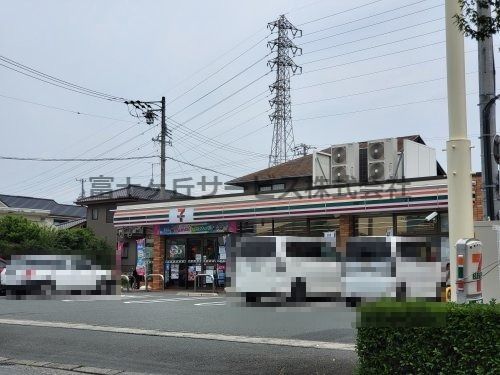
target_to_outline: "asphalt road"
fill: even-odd
[[[352,348],[356,333],[350,326],[356,315],[346,309],[324,309],[308,311],[276,311],[272,309],[234,307],[228,304],[225,298],[193,297],[151,293],[130,295],[119,300],[97,301],[78,300],[68,301],[22,301],[0,300],[0,324],[2,335],[0,343],[0,356],[7,357],[75,364],[157,374],[256,374],[348,374],[353,373],[357,358]],[[320,349],[307,346],[311,342],[347,344],[352,349]],[[189,333],[189,338],[179,337],[157,337],[151,330],[170,333]],[[77,329],[70,325],[57,328],[50,326],[50,322],[71,323],[86,323],[85,327]],[[36,326],[18,321],[30,321],[41,322],[43,326]],[[115,332],[116,327],[131,329],[129,333]],[[263,338],[275,340],[273,345],[266,344]],[[4,323],[9,321],[15,321],[16,325]],[[249,337],[252,343],[245,342]]]

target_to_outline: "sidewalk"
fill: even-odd
[[[159,290],[150,290],[146,291],[144,287],[138,290],[136,289],[130,289],[127,293],[127,289],[122,289],[121,292],[122,295],[132,295],[136,294],[145,295],[165,295],[172,296],[176,295],[183,296],[226,296],[225,290],[218,290],[216,289],[214,294],[211,290],[198,290],[195,292],[191,289],[188,290],[184,289],[168,289],[157,291]]]
[[[24,360],[0,357],[0,375],[46,375],[73,375],[77,374],[112,375],[146,375],[142,373],[124,371],[120,370],[94,367],[79,365],[58,363],[41,361]]]

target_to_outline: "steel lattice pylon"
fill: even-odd
[[[293,131],[291,111],[290,84],[290,76],[298,72],[302,73],[302,69],[290,58],[302,54],[302,49],[296,46],[289,37],[289,32],[293,38],[302,36],[302,31],[298,29],[289,22],[284,15],[281,15],[278,20],[269,23],[268,27],[272,33],[277,33],[277,38],[269,42],[268,45],[272,52],[276,51],[276,56],[267,62],[271,70],[276,70],[276,80],[273,84],[269,86],[270,91],[276,95],[269,102],[273,111],[269,117],[274,126],[273,131],[273,136],[269,161],[269,166],[273,166],[290,160],[294,155],[294,150],[295,145]]]

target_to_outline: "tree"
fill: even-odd
[[[463,32],[465,36],[469,36],[477,40],[483,40],[495,34],[500,31],[500,0],[459,0],[462,13],[454,16],[458,28]],[[491,5],[492,12],[492,16],[490,17],[479,15],[477,11],[477,5],[482,8],[486,8]]]
[[[12,255],[35,255],[42,254],[65,255],[81,255],[93,260],[98,264],[104,267],[109,267],[113,264],[115,253],[114,249],[103,240],[99,238],[89,229],[64,229],[60,230],[36,224],[21,216],[6,216],[0,218],[0,256],[8,258]]]

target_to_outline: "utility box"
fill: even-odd
[[[482,268],[482,286],[483,300],[486,304],[492,299],[500,300],[500,271],[499,267],[500,257],[500,221],[481,221],[479,222],[475,222],[475,237],[481,241],[483,245]]]
[[[480,240],[469,238],[467,239],[460,239],[457,243],[457,279],[456,283],[457,293],[457,303],[483,302],[482,287],[482,271],[483,261],[482,257],[483,253],[483,247]]]

